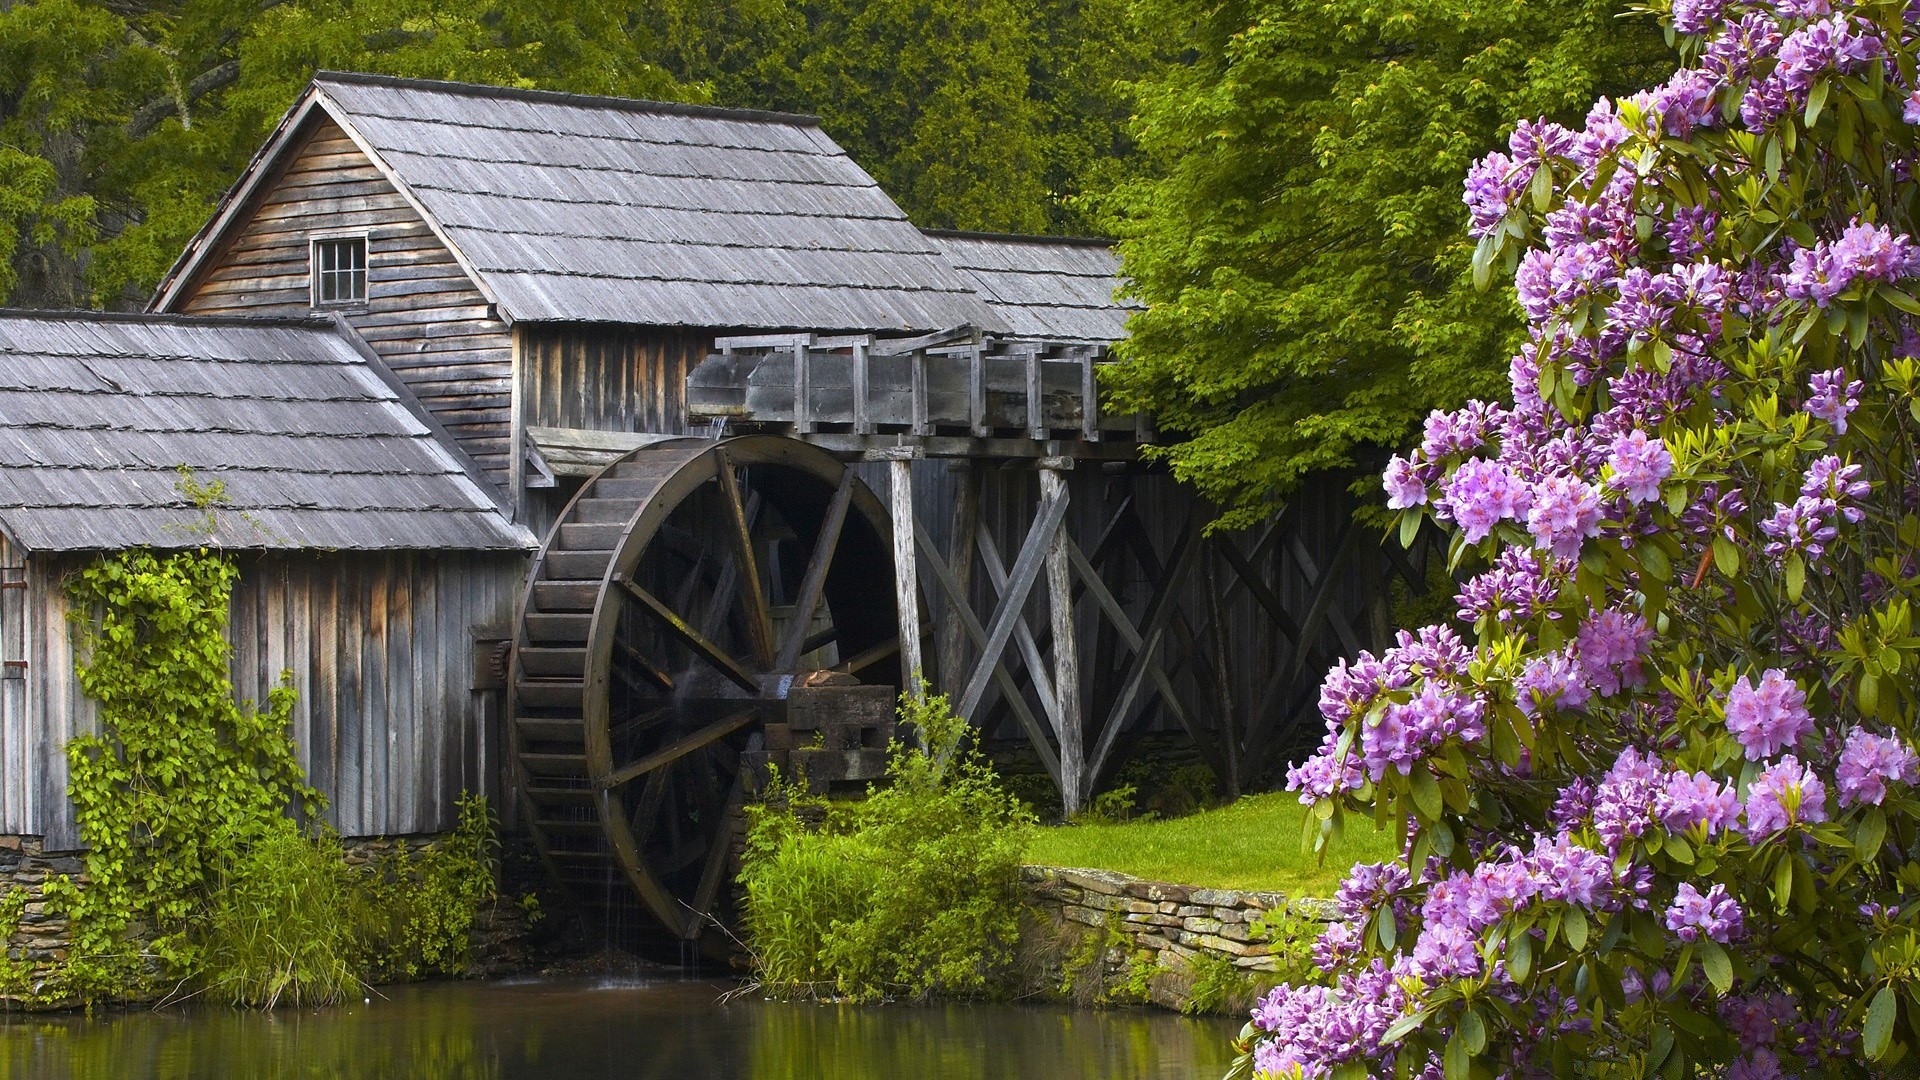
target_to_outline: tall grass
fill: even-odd
[[[365,916],[354,874],[344,862],[338,840],[330,835],[308,837],[293,822],[282,819],[221,864],[204,932],[205,948],[201,981],[214,996],[237,1004],[268,1008],[284,1003],[296,1006],[329,1003],[360,992],[363,987],[355,957],[360,951],[358,938]]]

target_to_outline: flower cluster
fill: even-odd
[[[1508,264],[1528,334],[1508,363],[1509,399],[1431,415],[1418,446],[1392,459],[1383,476],[1388,501],[1408,530],[1428,522],[1451,533],[1458,620],[1473,627],[1471,643],[1449,627],[1401,633],[1394,647],[1335,665],[1321,688],[1322,742],[1287,778],[1303,800],[1405,826],[1401,860],[1355,868],[1315,957],[1332,973],[1328,985],[1278,988],[1255,1014],[1258,1068],[1318,1078],[1358,1062],[1376,1073],[1431,1073],[1469,1006],[1475,1072],[1532,1076],[1549,1041],[1652,1062],[1647,1030],[1687,1030],[1687,1070],[1732,1078],[1871,1071],[1869,1063],[1920,1050],[1920,1024],[1875,996],[1920,994],[1908,957],[1920,946],[1920,752],[1916,752],[1920,619],[1920,303],[1904,286],[1920,274],[1914,207],[1920,206],[1920,6],[1836,0],[1674,0],[1670,13],[1685,63],[1659,87],[1594,105],[1580,125],[1527,121],[1467,174],[1464,197],[1479,266]],[[1593,985],[1611,979],[1633,1009],[1671,1013],[1653,1024],[1594,1006]]]

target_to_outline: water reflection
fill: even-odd
[[[323,1077],[507,1080],[788,1080],[870,1080],[991,1078],[997,1080],[1216,1078],[1227,1065],[1226,1041],[1238,1024],[1144,1012],[1076,1012],[1048,1007],[972,1005],[917,1009],[787,1005],[745,999],[719,1004],[723,984],[683,981],[647,983],[570,980],[493,984],[442,984],[391,989],[387,999],[324,1011],[256,1014],[209,1007],[124,1012],[89,1021],[75,1017],[0,1016],[0,1078],[7,1080],[78,1080]]]

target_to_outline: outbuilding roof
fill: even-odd
[[[1008,334],[1014,338],[1108,344],[1126,337],[1125,321],[1140,305],[1115,299],[1120,283],[1118,258],[1105,240],[926,230],[926,234],[939,246],[950,263],[969,275],[977,291],[993,309]]]
[[[360,549],[516,550],[533,546],[532,536],[506,520],[454,452],[441,445],[412,405],[343,332],[325,320],[266,321],[0,311],[0,529],[22,547],[40,551],[108,550],[136,546],[175,548],[212,544],[234,549]],[[188,494],[195,488],[224,491],[209,515]]]
[[[997,329],[971,278],[950,265],[870,176],[822,131],[813,117],[350,74],[321,73],[162,287],[156,309],[188,281],[277,155],[296,140],[301,122],[316,108],[333,118],[419,210],[491,301],[509,320],[618,323],[633,325],[885,331],[942,329],[968,323]]]

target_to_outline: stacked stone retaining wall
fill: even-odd
[[[1202,1005],[1212,1011],[1235,1011],[1250,1006],[1252,997],[1274,982],[1282,967],[1271,932],[1282,914],[1320,924],[1334,919],[1332,906],[1323,900],[1291,898],[1276,892],[1210,889],[1146,880],[1107,870],[1028,866],[1021,871],[1030,899],[1045,919],[1082,945],[1084,971],[1072,971],[1071,944],[1054,949],[1058,982],[1066,989],[1077,981],[1101,1000],[1125,1000],[1114,993],[1124,986],[1163,1007],[1182,1008],[1191,1005],[1205,969],[1228,964],[1237,975],[1221,1000]],[[1152,974],[1140,985],[1143,961]],[[1222,990],[1216,977],[1214,989],[1202,992],[1217,993]]]

